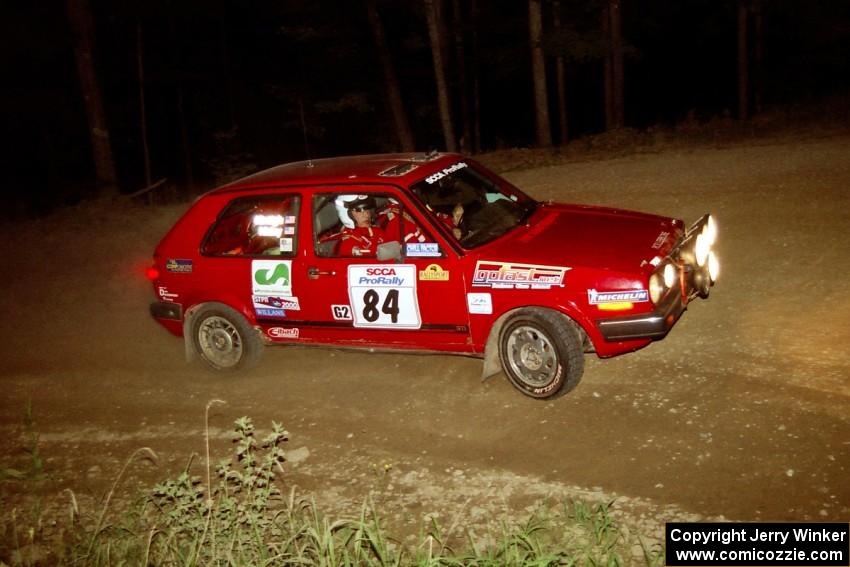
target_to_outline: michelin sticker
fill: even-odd
[[[634,303],[647,302],[649,298],[648,290],[634,290],[611,292],[600,292],[594,289],[587,289],[589,303],[593,305],[617,303],[627,302]]]
[[[468,310],[470,314],[493,314],[492,298],[490,293],[467,293],[467,300]]]
[[[252,292],[255,295],[274,296],[292,296],[291,273],[291,260],[252,260]]]
[[[358,265],[348,265],[348,292],[355,327],[368,328],[420,328],[421,320],[417,295],[417,267],[411,264],[391,265]]]

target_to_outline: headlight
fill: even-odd
[[[664,265],[663,274],[663,280],[664,284],[667,288],[671,288],[675,285],[677,278],[677,271],[675,267],[672,263],[668,263]]]
[[[703,231],[709,247],[713,246],[715,244],[717,236],[717,228],[713,216],[709,215],[708,219]]]
[[[649,292],[651,301],[655,304],[657,304],[663,296],[667,288],[665,286],[662,274],[657,272],[652,274],[649,280]]]
[[[697,235],[695,246],[695,255],[697,264],[701,267],[705,265],[710,249],[710,243],[709,243],[705,233],[704,232]]]
[[[713,251],[710,251],[708,257],[708,270],[710,279],[712,283],[716,282],[719,275],[719,262],[716,256]]]

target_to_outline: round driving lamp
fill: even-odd
[[[666,290],[662,274],[657,272],[652,274],[649,280],[649,293],[651,301],[655,304],[658,304]]]
[[[666,288],[671,288],[675,285],[677,278],[677,271],[675,266],[671,263],[667,263],[664,267],[663,272],[663,281]]]
[[[713,284],[718,278],[720,269],[719,265],[719,261],[717,257],[712,250],[710,251],[708,257],[708,270],[710,279]]]
[[[700,233],[696,238],[695,247],[695,255],[697,264],[701,267],[705,265],[710,249],[710,245],[704,233]]]

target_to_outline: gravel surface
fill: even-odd
[[[32,489],[51,496],[71,487],[83,502],[102,497],[132,450],[147,445],[161,456],[157,465],[140,463],[130,468],[125,491],[180,471],[192,453],[203,454],[203,411],[209,399],[227,400],[211,412],[213,450],[220,456],[229,450],[229,425],[240,415],[251,415],[261,430],[280,420],[291,433],[284,483],[314,494],[326,512],[355,513],[370,492],[401,534],[415,534],[426,518],[437,514],[443,524],[480,529],[503,515],[521,518],[540,501],[572,497],[614,502],[614,511],[629,529],[662,540],[664,522],[677,519],[788,520],[846,521],[850,515],[850,351],[850,281],[846,276],[850,245],[850,137],[840,136],[801,142],[777,141],[739,147],[690,149],[510,172],[508,178],[537,198],[629,208],[693,220],[707,211],[717,215],[722,275],[709,300],[694,303],[667,339],[635,353],[604,361],[587,354],[584,380],[572,394],[548,403],[521,397],[501,375],[482,384],[478,360],[454,357],[356,353],[300,348],[268,349],[259,367],[242,377],[218,378],[183,363],[183,345],[151,320],[146,309],[154,295],[141,275],[156,243],[186,206],[145,209],[91,204],[34,222],[2,226],[7,270],[0,295],[3,314],[0,419],[2,466],[26,467],[21,416],[30,400],[49,479],[37,484],[0,482],[3,499],[15,501]]]

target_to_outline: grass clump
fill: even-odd
[[[655,567],[663,561],[663,551],[643,546],[643,557],[635,561],[631,544],[610,515],[610,505],[571,501],[552,506],[541,506],[521,524],[506,520],[488,525],[483,533],[475,533],[473,526],[461,530],[457,520],[446,530],[433,518],[415,543],[406,545],[389,535],[370,494],[356,518],[334,519],[322,515],[312,499],[300,496],[293,487],[283,494],[280,479],[287,456],[283,448],[289,435],[281,424],[273,422],[269,433],[260,436],[250,418],[244,416],[234,421],[234,449],[230,457],[211,464],[208,432],[206,447],[207,459],[203,477],[192,473],[194,458],[178,474],[142,492],[134,504],[120,511],[110,511],[110,502],[127,468],[139,457],[157,458],[149,448],[138,449],[125,463],[97,514],[82,515],[74,494],[69,491],[70,510],[60,529],[44,530],[42,514],[23,516],[16,510],[3,514],[0,530],[6,543],[0,545],[0,565],[193,565],[372,566],[531,566],[586,565],[597,567],[618,567],[637,563]],[[218,401],[207,404],[207,422],[210,407]]]

